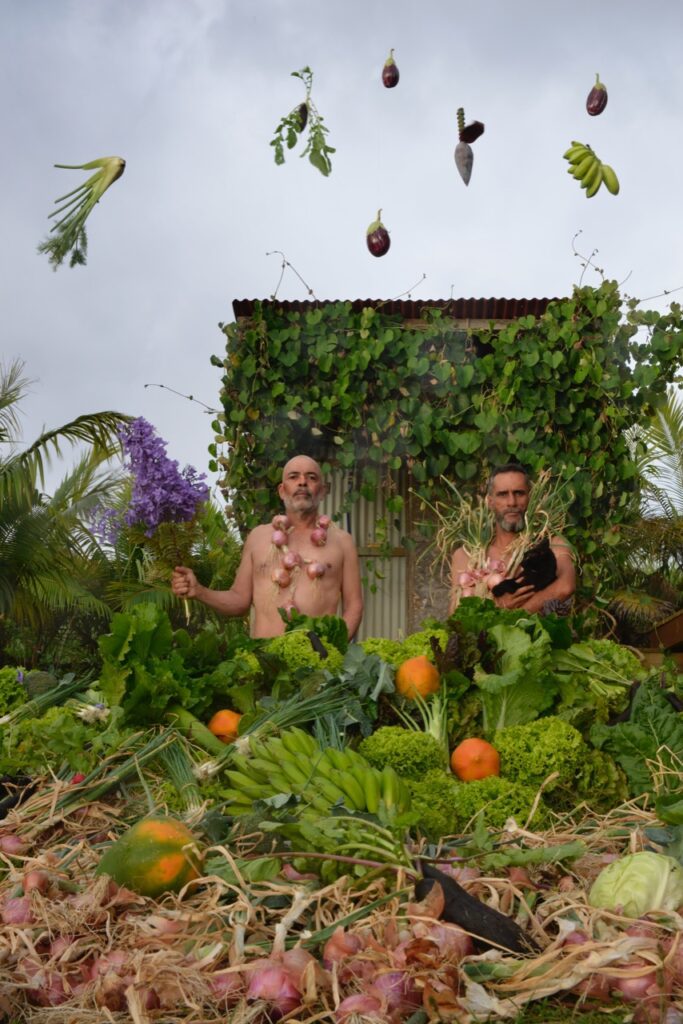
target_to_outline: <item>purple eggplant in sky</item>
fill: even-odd
[[[382,79],[383,85],[387,88],[393,88],[398,84],[400,75],[396,64],[393,57],[394,50],[391,49],[388,57],[384,64],[382,71]]]
[[[607,105],[608,95],[605,85],[600,81],[598,72],[596,75],[596,82],[589,93],[586,102],[586,108],[589,115],[595,116],[601,114]]]
[[[390,247],[390,237],[388,232],[381,220],[381,208],[378,212],[376,220],[371,223],[368,228],[366,234],[367,247],[372,255],[378,257],[385,255],[388,251]]]

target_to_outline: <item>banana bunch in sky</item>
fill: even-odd
[[[264,738],[250,737],[250,755],[234,753],[224,775],[230,786],[221,792],[227,803],[226,812],[236,815],[250,813],[254,803],[283,793],[295,794],[305,804],[326,815],[334,805],[340,803],[350,811],[371,812],[386,821],[410,808],[410,795],[405,783],[390,766],[380,771],[372,767],[362,756],[352,749],[321,748],[310,734],[298,728],[292,728],[274,736]]]
[[[610,166],[602,163],[590,147],[574,140],[570,147],[563,155],[570,165],[567,171],[581,183],[581,187],[585,189],[587,198],[594,196],[600,187],[604,183],[610,193],[614,195],[618,194],[620,186],[616,173]]]

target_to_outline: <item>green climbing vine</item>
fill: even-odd
[[[354,310],[350,302],[314,303],[301,310],[284,309],[278,302],[255,303],[251,319],[221,326],[227,340],[226,355],[211,358],[222,371],[222,415],[214,422],[213,469],[223,468],[222,487],[240,529],[247,529],[268,518],[277,507],[280,461],[273,453],[309,453],[328,471],[334,466],[355,471],[347,503],[385,491],[390,514],[400,511],[403,499],[395,490],[395,470],[407,469],[414,490],[433,504],[444,496],[443,475],[465,489],[480,487],[492,465],[518,459],[534,473],[548,466],[571,481],[575,498],[568,535],[584,558],[619,542],[619,526],[632,512],[636,472],[624,434],[665,390],[683,362],[683,320],[680,305],[672,304],[667,314],[641,310],[635,300],[624,301],[615,282],[605,281],[598,287],[577,287],[570,298],[552,303],[540,318],[527,316],[499,327],[463,330],[444,308],[425,306],[420,322],[406,321],[378,306]]]

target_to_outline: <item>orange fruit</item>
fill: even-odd
[[[216,712],[212,717],[208,723],[208,729],[223,742],[232,742],[238,736],[239,723],[242,716],[238,713],[229,709],[224,709]]]
[[[414,699],[416,693],[424,698],[440,689],[440,675],[435,665],[424,654],[404,661],[396,671],[395,683],[397,691],[403,696],[409,699]]]
[[[453,751],[450,760],[451,770],[461,781],[473,781],[500,774],[500,757],[498,751],[489,743],[482,739],[474,737],[463,740]]]

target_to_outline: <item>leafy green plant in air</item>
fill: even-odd
[[[308,126],[308,137],[301,157],[308,155],[310,163],[327,177],[332,171],[330,155],[335,152],[335,148],[329,146],[326,139],[328,128],[324,125],[324,121],[311,97],[313,71],[307,66],[298,71],[292,72],[292,76],[302,80],[306,89],[306,99],[281,119],[275,130],[274,137],[270,143],[274,148],[275,163],[281,166],[285,161],[285,148],[293,149],[301,135]]]
[[[71,252],[69,266],[85,265],[87,254],[87,239],[85,223],[92,210],[107,189],[123,174],[125,167],[125,160],[117,155],[97,159],[81,165],[71,165],[55,164],[58,168],[96,170],[83,184],[55,200],[57,204],[64,203],[49,215],[50,219],[65,214],[51,227],[49,237],[38,246],[38,252],[49,254],[49,260],[55,270],[61,265],[65,257]]]

